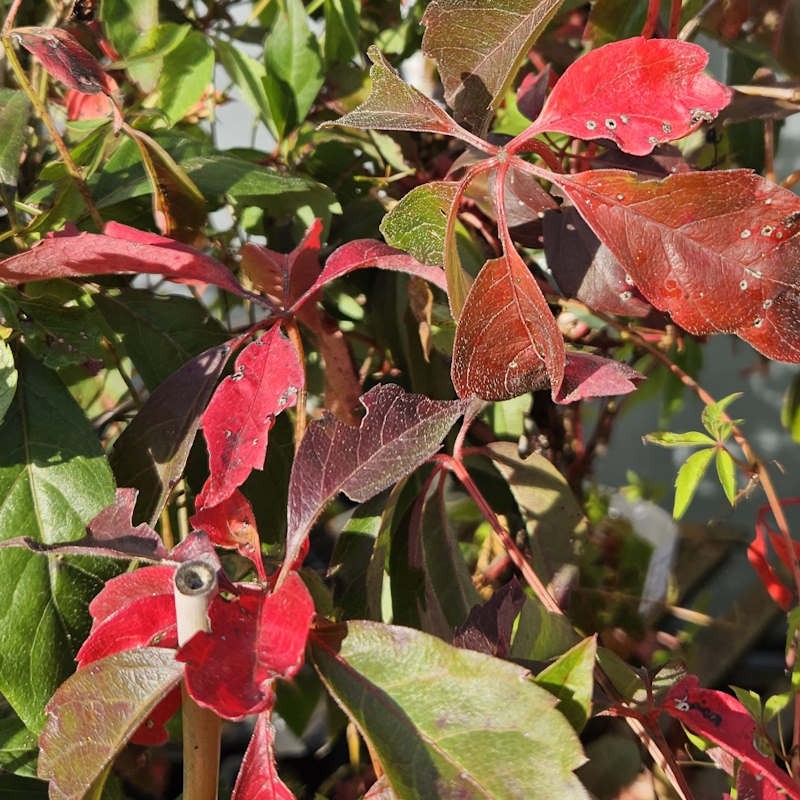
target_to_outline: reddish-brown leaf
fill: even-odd
[[[36,57],[48,73],[71,89],[87,94],[110,93],[110,85],[102,68],[96,59],[69,33],[63,29],[51,27],[20,27],[12,30],[11,36]]]
[[[266,575],[261,557],[260,542],[253,509],[246,497],[237,488],[217,505],[210,506],[205,503],[205,492],[210,482],[210,478],[196,499],[196,513],[189,519],[193,527],[206,533],[214,544],[219,547],[235,549],[243,556],[253,562],[260,580],[266,581]]]
[[[769,358],[800,363],[800,197],[746,170],[676,174],[659,181],[638,181],[633,173],[614,170],[599,170],[557,179],[582,216],[622,264],[630,280],[655,307],[670,314],[675,322],[693,334],[735,333]]]
[[[277,415],[296,403],[298,394],[304,385],[305,375],[294,346],[284,335],[279,325],[275,325],[262,336],[243,349],[236,360],[234,373],[221,382],[202,417],[202,426],[209,453],[210,479],[204,490],[205,506],[217,506],[246,480],[252,469],[263,469],[268,441],[268,434]]]
[[[234,293],[241,293],[242,289],[224,265],[210,257],[170,239],[142,231],[117,223],[108,223],[103,234],[65,230],[44,239],[31,249],[0,262],[0,280],[12,284],[56,278],[109,274],[134,274],[139,273],[158,274],[177,282],[213,284]]]
[[[295,800],[294,796],[278,775],[274,751],[274,729],[271,722],[271,714],[264,712],[257,717],[254,730],[243,759],[233,792],[232,800]]]
[[[237,595],[228,601],[217,595],[209,610],[211,633],[199,632],[177,652],[176,659],[186,663],[186,687],[195,701],[227,719],[239,720],[250,714],[259,713],[272,707],[274,699],[271,684],[275,677],[292,677],[303,663],[306,641],[315,606],[304,583],[296,573],[290,573],[274,593],[266,595],[262,589],[239,586]]]
[[[708,53],[698,45],[673,39],[647,39],[637,37],[608,44],[590,52],[573,63],[564,73],[547,100],[540,116],[519,139],[525,140],[541,131],[558,131],[584,140],[602,138],[612,140],[624,151],[636,155],[646,155],[659,143],[682,138],[705,121],[713,120],[721,109],[730,101],[730,89],[702,73],[708,61]]]
[[[487,261],[471,287],[459,320],[453,350],[452,377],[457,393],[464,398],[476,396],[486,400],[502,400],[551,385],[555,394],[564,377],[565,351],[560,331],[539,287],[525,264],[515,250],[510,250],[505,256]]]
[[[468,405],[462,401],[433,401],[423,396],[405,393],[397,384],[375,386],[360,399],[367,412],[358,428],[343,423],[328,414],[308,426],[294,461],[290,479],[286,552],[284,570],[294,561],[306,541],[310,528],[327,503],[340,491],[359,502],[363,502],[410,473],[436,451],[444,437]]]
[[[643,379],[642,375],[628,365],[589,353],[567,351],[564,378],[554,395],[556,402],[566,404],[582,399],[631,393],[636,387],[636,383]]]
[[[662,705],[662,711],[679,720],[693,732],[698,733],[714,742],[746,764],[768,781],[785,791],[786,795],[796,800],[800,800],[800,786],[769,757],[761,753],[755,746],[759,733],[756,723],[738,699],[727,693],[701,688],[697,676],[690,675],[671,688]]]

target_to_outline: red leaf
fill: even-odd
[[[613,140],[623,151],[636,155],[646,155],[659,143],[682,138],[704,122],[712,120],[731,99],[731,90],[702,73],[708,61],[708,53],[698,45],[673,39],[647,39],[637,37],[605,45],[590,52],[573,63],[564,73],[549,97],[539,118],[519,138],[525,141],[540,132],[556,131],[585,140],[600,138]]]
[[[402,251],[377,241],[365,239],[351,241],[335,250],[327,259],[324,269],[312,286],[294,302],[293,309],[297,309],[326,284],[337,278],[355,270],[369,267],[404,272],[420,277],[432,283],[444,291],[448,291],[444,272],[440,268],[422,264],[413,257]]]
[[[273,594],[267,595],[260,589],[239,586],[239,595],[228,601],[217,595],[209,610],[211,633],[199,632],[177,652],[176,659],[187,664],[185,676],[187,689],[198,704],[211,709],[224,718],[234,720],[271,708],[273,703],[272,680],[277,677],[292,677],[303,663],[306,640],[314,610],[313,602],[303,582],[296,573],[290,573]]]
[[[755,537],[748,547],[747,557],[770,596],[784,611],[788,611],[794,604],[794,593],[784,583],[769,562],[767,544],[767,533],[776,552],[786,568],[791,570],[791,563],[787,547],[782,536],[777,532],[771,530],[767,522],[767,516],[771,513],[768,504],[764,504],[759,508],[755,528]],[[797,504],[800,499],[793,498],[789,500],[781,500],[781,505]],[[795,558],[798,554],[799,544],[794,541]]]
[[[736,782],[737,800],[783,800],[787,796],[772,782],[764,779],[760,771],[753,770],[748,764],[742,763],[738,769]]]
[[[621,262],[631,280],[657,309],[670,313],[674,321],[693,334],[735,333],[768,357],[791,362],[800,362],[800,225],[800,197],[746,170],[676,174],[659,181],[638,181],[632,173],[614,170],[600,170],[557,178],[560,185],[595,232]]]
[[[23,27],[12,30],[11,36],[36,57],[48,73],[72,89],[87,94],[111,93],[105,73],[96,59],[67,31],[52,27]]]
[[[378,385],[360,398],[367,412],[359,428],[352,427],[327,414],[309,425],[295,457],[290,478],[286,553],[283,573],[294,562],[306,540],[311,527],[328,502],[341,490],[356,502],[363,502],[410,473],[436,451],[444,437],[468,405],[463,401],[433,401],[423,396],[405,393],[398,385]]]
[[[147,716],[145,720],[129,740],[133,744],[143,746],[156,746],[164,744],[169,740],[169,735],[165,725],[181,707],[181,692],[180,687],[176,687],[163,698]]]
[[[662,711],[679,720],[691,730],[702,735],[719,745],[775,785],[783,789],[789,797],[800,800],[800,788],[787,773],[780,769],[770,757],[762,754],[756,747],[755,742],[759,732],[756,724],[743,705],[734,697],[723,692],[701,688],[697,676],[689,675],[670,689],[663,703]]]
[[[565,351],[560,331],[539,287],[525,264],[515,250],[510,249],[505,256],[487,261],[471,287],[456,330],[452,366],[452,379],[458,395],[463,398],[477,396],[485,400],[502,400],[551,385],[554,397],[564,377]]]
[[[295,800],[294,795],[278,777],[274,751],[274,730],[268,713],[264,712],[258,716],[252,736],[249,743],[236,781],[231,800]]]
[[[170,239],[151,234],[117,223],[108,223],[104,234],[78,233],[66,230],[46,238],[27,251],[0,261],[0,277],[5,283],[12,284],[56,278],[108,274],[134,274],[138,273],[159,274],[173,281],[192,283],[209,283],[241,295],[242,290],[226,267],[212,258]]]
[[[253,562],[260,580],[266,581],[266,575],[261,556],[259,536],[252,507],[246,497],[236,488],[229,497],[214,506],[208,506],[205,501],[205,492],[211,481],[207,481],[202,492],[196,499],[196,512],[190,520],[193,527],[204,531],[215,545],[225,548],[235,549],[243,556]]]
[[[296,404],[298,394],[304,385],[305,375],[294,346],[283,334],[279,325],[274,325],[263,336],[246,346],[237,357],[234,373],[224,379],[215,392],[203,416],[201,422],[209,453],[210,479],[204,490],[204,502],[206,506],[218,505],[246,480],[252,469],[263,469],[268,441],[268,434],[278,413]]]
[[[90,633],[76,656],[76,660],[81,667],[117,652],[156,644],[166,647],[177,647],[173,582],[175,567],[158,565],[147,567],[112,578],[90,604],[89,609],[94,621]]]

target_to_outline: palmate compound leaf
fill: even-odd
[[[434,637],[412,629],[369,622],[349,622],[343,642],[336,641],[336,631],[316,633],[312,639],[312,657],[325,685],[354,722],[375,752],[396,795],[407,800],[427,800],[434,797],[446,800],[525,798],[529,800],[580,799],[589,797],[572,771],[584,761],[578,739],[563,716],[554,707],[556,699],[530,681],[524,668],[477,652],[457,649]]]
[[[252,469],[263,469],[268,443],[268,434],[277,415],[287,408],[294,406],[305,381],[305,375],[295,347],[285,335],[279,325],[274,325],[263,335],[246,346],[237,357],[233,374],[225,378],[217,389],[202,417],[203,432],[208,447],[210,479],[203,491],[205,507],[215,506],[225,499],[246,480]]]
[[[0,261],[0,280],[10,285],[61,277],[72,277],[105,274],[127,274],[136,273],[159,274],[172,281],[213,284],[234,293],[241,294],[243,290],[224,265],[209,256],[173,240],[117,223],[107,223],[103,235],[66,229],[44,239],[29,250]]]
[[[731,90],[701,72],[708,62],[708,53],[698,45],[673,39],[647,39],[637,37],[606,45],[590,52],[573,63],[564,73],[547,100],[540,116],[519,138],[524,140],[544,131],[556,131],[582,139],[611,139],[621,150],[634,155],[647,155],[657,144],[682,138],[704,122],[713,120],[721,109],[731,100]]]
[[[444,88],[446,102],[454,111],[456,119],[465,123],[468,128],[481,134],[522,61],[561,4],[563,0],[434,0],[428,5],[422,20],[426,28],[422,46],[424,53],[436,61]]]
[[[94,781],[122,748],[156,705],[178,685],[183,675],[184,666],[175,661],[173,651],[159,648],[143,648],[114,654],[75,673],[59,687],[48,706],[48,719],[40,738],[39,777],[50,781],[50,800],[81,800]]]
[[[288,510],[288,530],[284,571],[295,559],[317,517],[332,498],[341,491],[357,502],[364,502],[410,473],[438,449],[443,438],[467,407],[466,401],[434,401],[420,395],[408,394],[396,384],[375,386],[360,399],[367,412],[357,428],[341,422],[329,414],[309,424],[295,457],[290,480]]]
[[[676,174],[661,180],[638,181],[633,173],[616,170],[597,170],[557,179],[578,210],[623,266],[630,280],[657,309],[667,312],[677,324],[693,334],[734,333],[771,359],[800,363],[800,197],[747,170],[738,170]]]
[[[569,403],[582,398],[626,393],[632,391],[640,375],[626,365],[589,354],[566,351],[560,331],[542,293],[527,267],[515,250],[509,248],[508,254],[486,262],[471,287],[456,330],[451,375],[457,392],[461,398],[476,396],[486,400],[503,400],[550,385],[553,398],[557,403]]]

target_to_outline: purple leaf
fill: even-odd
[[[344,424],[329,414],[309,425],[294,460],[290,479],[288,513],[288,529],[285,566],[293,562],[317,517],[332,498],[341,491],[357,502],[364,502],[414,470],[438,449],[443,438],[468,406],[464,401],[435,401],[419,395],[407,394],[399,385],[378,385],[360,398],[367,412],[358,428]]]

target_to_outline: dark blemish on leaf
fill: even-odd
[[[748,229],[743,229],[740,234],[740,238],[745,239],[749,238],[751,235],[751,231]]]
[[[597,123],[593,120],[587,120],[585,124],[587,129],[591,131],[595,130],[597,126]]]
[[[233,432],[229,430],[225,429],[227,430],[224,430],[224,434],[227,440],[233,436]]]
[[[670,134],[672,131],[672,127],[670,123],[666,121],[665,121],[663,122],[662,123],[662,131],[666,134]]]
[[[748,285],[747,281],[743,279],[744,280],[741,280],[739,284],[739,288],[743,291],[747,289]]]
[[[252,446],[257,446],[259,442],[258,438],[254,438],[252,441]]]
[[[757,327],[755,328],[761,327],[763,323],[763,319],[759,317],[758,317],[754,320],[753,325],[753,327]]]
[[[770,308],[773,304],[773,300],[768,298],[769,299],[764,300],[762,304],[762,308],[766,310]]]
[[[691,124],[697,124],[701,122],[712,122],[717,115],[712,112],[697,108],[691,110],[690,115]]]
[[[796,211],[786,217],[782,222],[783,225],[788,228],[792,227],[797,224],[798,220],[800,220],[800,211]]]
[[[31,321],[31,317],[24,311],[20,309],[17,312],[17,319],[21,322],[25,323]]]
[[[775,230],[773,226],[769,225],[764,225],[760,231],[761,236],[770,236],[773,232]]]
[[[605,125],[609,130],[613,130],[616,129],[617,125],[616,121],[612,118],[607,118],[605,121]]]
[[[621,301],[626,302],[632,299],[633,295],[634,294],[630,291],[623,291],[619,296]]]
[[[244,365],[239,365],[236,370],[231,376],[231,380],[235,382],[241,380],[244,376],[245,369]]]
[[[625,283],[630,286],[634,286],[634,281],[630,275],[626,274],[624,278]]]
[[[648,143],[653,145],[658,144],[659,139],[658,141],[657,137],[653,136],[649,136],[648,139]]]

